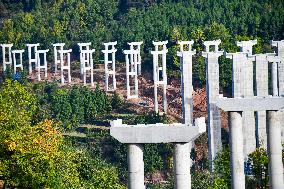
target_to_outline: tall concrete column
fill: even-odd
[[[95,49],[88,49],[86,50],[82,50],[80,51],[80,55],[81,67],[83,75],[82,74],[83,78],[83,82],[85,86],[86,85],[87,71],[89,71],[91,76],[90,77],[91,81],[91,85],[92,87],[94,86],[93,73],[93,54],[95,51]]]
[[[155,112],[158,112],[158,88],[161,84],[163,91],[163,108],[165,115],[167,112],[167,98],[166,94],[167,90],[167,81],[166,62],[166,55],[168,51],[166,45],[169,42],[167,41],[160,41],[158,42],[153,42],[153,44],[155,47],[155,51],[151,51],[151,53],[153,56],[153,70],[154,90],[154,106]],[[159,64],[159,57],[160,55],[162,59],[161,66]],[[160,80],[160,70],[162,73],[162,80]],[[162,46],[162,50],[159,50],[159,47]]]
[[[192,123],[193,117],[193,102],[192,95],[193,91],[192,82],[192,54],[184,52],[183,55],[183,57],[181,59],[182,64],[181,68],[182,72],[182,86],[181,84],[182,90],[182,102],[183,100],[182,106],[184,123]]]
[[[137,56],[135,53],[134,55],[130,57],[130,62],[134,62],[135,58],[136,59],[137,65],[137,74],[140,75],[141,75],[141,64],[142,64],[140,51],[141,47],[141,45],[144,43],[142,41],[138,42],[132,42],[127,44],[130,46],[130,50],[137,50],[138,52]],[[134,67],[134,65],[131,66],[131,71],[133,71]]]
[[[272,82],[273,92],[273,96],[278,96],[278,80],[277,75],[278,77],[278,72],[277,68],[278,64],[277,62],[273,62],[272,65]]]
[[[245,189],[245,183],[244,166],[243,145],[243,138],[242,121],[242,117],[241,112],[229,112],[229,116],[230,116],[229,120],[230,132],[230,148],[231,154],[230,152],[231,158],[231,173],[232,177],[231,188],[234,189]]]
[[[190,155],[191,143],[179,143],[174,145],[174,164],[175,184],[175,188],[178,189],[190,189],[191,187],[191,177],[190,170],[191,162]]]
[[[29,74],[33,73],[32,72],[32,63],[36,64],[35,65],[35,69],[37,66],[37,59],[36,55],[37,49],[39,45],[39,43],[35,44],[27,44],[28,50],[29,66]],[[34,49],[34,58],[32,58],[32,49]]]
[[[268,66],[267,55],[265,54],[257,54],[256,56],[255,54],[256,70],[256,86],[257,96],[260,97],[267,97],[268,95]],[[267,148],[267,141],[266,122],[266,112],[264,111],[257,111],[257,120],[256,118],[257,124],[256,123],[257,129],[257,137],[258,135],[257,145],[258,147]]]
[[[47,52],[49,52],[49,49],[45,50],[37,50],[35,56],[36,60],[37,76],[38,80],[41,81],[41,69],[44,69],[44,75],[45,73],[44,77],[47,78]],[[43,57],[43,65],[40,57],[40,56],[41,54]]]
[[[267,111],[267,115],[268,133],[268,146],[269,166],[269,177],[270,175],[269,184],[271,189],[282,189],[284,188],[283,179],[283,170],[282,155],[281,134],[281,128],[279,116],[279,112],[275,111]]]
[[[219,97],[219,69],[218,58],[223,55],[223,51],[218,51],[218,46],[221,42],[221,40],[217,40],[215,41],[205,41],[204,43],[206,51],[202,52],[202,56],[205,57],[206,65],[206,90],[207,102],[208,124],[208,132],[209,154],[209,159],[212,169],[213,167],[213,161],[218,153],[222,148],[221,135],[220,112],[219,108],[215,106],[216,101]],[[210,51],[210,46],[214,46],[216,48],[212,51]]]
[[[12,50],[13,60],[14,74],[16,74],[17,70],[17,68],[20,68],[21,72],[23,69],[23,56],[24,50]],[[19,56],[19,65],[17,62],[17,55],[16,57],[17,53]]]
[[[159,111],[158,108],[159,110],[158,105],[158,81],[157,83],[158,78],[157,80],[158,75],[157,70],[159,70],[157,63],[158,61],[158,56],[154,55],[153,56],[153,72],[154,88],[154,111],[157,113]]]
[[[254,96],[253,91],[253,65],[252,61],[248,60],[247,55],[247,53],[242,52],[239,52],[235,53],[225,53],[227,59],[228,58],[229,58],[233,60],[233,75],[232,90],[232,94],[234,98],[239,97],[252,97]],[[249,154],[254,151],[256,147],[255,126],[254,112],[252,111],[245,111],[242,115],[243,122],[244,128],[243,126],[244,142],[244,154],[245,156]]]
[[[163,102],[164,112],[166,115],[168,107],[167,102],[167,79],[166,64],[166,55],[167,49],[166,45],[163,45],[162,63],[163,71],[162,75],[163,77]]]
[[[177,54],[180,58],[182,75],[181,79],[182,97],[183,122],[185,124],[193,125],[193,110],[192,95],[193,91],[192,80],[192,55],[197,52],[191,49],[193,41],[179,41],[180,47],[180,52],[177,52]],[[191,176],[190,171],[191,163],[190,154],[192,146],[192,142],[187,143],[183,143],[175,144],[174,155],[174,161],[175,183],[175,189],[191,189]],[[184,51],[183,45],[188,45],[189,47],[187,51]]]
[[[192,50],[192,46],[194,42],[195,41],[181,41],[179,42],[178,42],[180,46],[180,52],[177,52],[177,56],[179,56],[180,57],[181,71],[182,72],[181,77],[182,98],[183,122],[186,124],[192,124],[193,122],[193,102],[192,95],[193,91],[192,78],[192,57],[196,52],[196,50]],[[188,44],[188,50],[184,52],[184,46]]]
[[[13,46],[13,44],[2,44],[0,45],[2,48],[2,54],[3,60],[2,58],[3,64],[3,71],[7,70],[6,69],[6,66],[9,65],[10,65],[11,68],[12,64],[12,56],[11,49]],[[6,47],[8,50],[8,56],[6,61],[6,59]]]
[[[240,52],[237,53],[242,54],[241,57],[238,64],[242,67],[240,67],[241,71],[240,75],[241,83],[242,83],[240,87],[241,92],[240,96],[239,96],[234,92],[234,97],[241,97],[249,98],[254,96],[253,85],[253,63],[251,58],[248,58],[248,56],[252,56],[252,51],[253,46],[257,44],[257,40],[251,40],[247,41],[236,41],[236,45],[240,47]],[[242,114],[243,124],[243,128],[244,150],[244,154],[245,158],[256,149],[256,138],[258,138],[259,137],[255,135],[256,126],[255,121],[254,111],[244,111]]]
[[[284,96],[284,40],[278,41],[273,41],[273,40],[269,43],[271,43],[271,46],[273,46],[277,48],[277,57],[281,60],[278,63],[278,68],[277,66],[278,72],[278,95],[280,96]],[[281,130],[282,134],[282,143],[284,143],[284,112],[283,110],[280,114],[280,122],[282,126]]]
[[[113,90],[116,90],[116,54],[115,54],[117,50],[116,50],[114,46],[112,46],[113,51],[112,52],[112,65],[113,79]]]
[[[65,44],[66,43],[55,43],[57,44],[53,44],[54,50],[54,57],[55,73],[56,76],[58,69],[58,65],[61,65],[61,60],[59,52],[60,49],[62,51]]]
[[[266,53],[267,57],[267,61],[270,62],[271,62],[272,66],[271,67],[272,72],[271,70],[272,87],[272,95],[275,96],[279,96],[278,89],[279,88],[278,85],[278,63],[280,62],[280,58],[274,53]]]
[[[70,50],[58,50],[58,51],[60,55],[60,67],[61,73],[60,71],[61,79],[61,84],[64,84],[65,81],[64,76],[64,70],[67,70],[68,78],[68,83],[71,83],[71,70],[70,59],[70,55],[72,51],[72,49],[68,49]],[[65,65],[64,55],[66,55],[65,59],[66,57],[67,59],[66,58],[66,63]]]
[[[143,153],[143,149],[142,145],[138,144],[129,144],[128,147],[128,169],[129,175],[128,188],[131,189],[145,189],[144,182],[144,170]]]
[[[273,41],[273,39],[270,43],[272,44],[270,45],[277,48],[277,56],[280,60],[280,62],[278,64],[278,69],[279,85],[279,96],[284,96],[284,40],[278,41]]]
[[[113,42],[105,43],[103,43],[106,49],[101,51],[104,53],[105,74],[105,90],[108,91],[115,91],[116,89],[116,69],[115,62],[116,64],[115,54],[117,50],[115,47],[115,46],[117,43],[117,41]],[[110,89],[109,84],[109,77],[112,76],[112,89]],[[111,71],[109,68],[108,64],[111,64]],[[111,60],[109,60],[109,53],[111,56]],[[109,49],[109,46],[111,46],[111,49]]]
[[[129,99],[131,95],[130,92],[131,91],[130,86],[129,70],[129,60],[128,53],[127,55],[125,51],[124,51],[126,63],[126,81],[127,95],[127,99]],[[130,56],[130,63],[132,59],[132,56]],[[131,63],[130,64],[131,66]]]
[[[137,66],[138,68],[137,62],[137,58],[139,51],[137,50],[133,50],[134,49],[130,50],[124,50],[123,53],[125,54],[126,68],[126,79],[127,95],[127,99],[136,98],[138,98],[138,79]],[[133,77],[134,79],[134,94],[131,94],[130,78]]]
[[[244,142],[244,155],[245,157],[249,154],[253,152],[256,148],[255,121],[254,111],[244,111],[242,115],[243,123],[243,136]],[[254,81],[253,74],[253,62],[246,57],[243,59],[245,60],[243,70],[243,94],[245,98],[249,98],[254,96],[253,85],[253,79]]]
[[[84,50],[90,50],[91,42],[87,42],[89,43],[78,43],[78,44],[80,51],[80,71],[81,77],[85,77],[82,75],[84,74],[84,70],[83,68],[84,64],[88,66],[89,60],[83,58],[87,58],[87,56],[84,56],[82,52]]]

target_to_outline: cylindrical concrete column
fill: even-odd
[[[283,170],[282,155],[281,134],[281,128],[279,116],[279,112],[275,111],[267,111],[267,115],[268,133],[268,146],[269,166],[269,174],[270,178],[269,180],[270,188],[273,189],[282,189],[284,188],[283,179]]]
[[[229,113],[230,117],[229,119],[230,127],[230,136],[231,164],[231,173],[232,177],[231,186],[232,189],[245,189],[245,183],[244,166],[243,145],[243,140],[242,123],[242,119],[241,112],[231,112]]]
[[[142,145],[138,144],[129,144],[128,147],[128,169],[129,175],[128,188],[131,189],[145,189],[144,182],[144,170],[143,153],[143,149]]]
[[[175,184],[175,189],[191,189],[191,180],[190,169],[191,161],[190,157],[191,143],[176,143],[174,149],[174,164]]]

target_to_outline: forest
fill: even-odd
[[[95,64],[102,64],[103,55],[103,42],[118,41],[117,61],[120,63],[124,61],[122,50],[128,48],[127,42],[143,41],[142,52],[142,72],[152,72],[152,57],[150,53],[153,48],[152,41],[168,40],[167,71],[170,78],[180,78],[180,63],[176,53],[179,48],[177,40],[194,40],[194,48],[198,51],[193,60],[193,80],[201,86],[205,86],[205,61],[202,57],[203,41],[221,39],[221,48],[228,52],[240,51],[234,41],[257,39],[258,44],[253,47],[254,53],[273,52],[269,40],[284,40],[284,1],[278,0],[176,0],[0,0],[0,43],[13,43],[15,49],[25,49],[27,43],[40,43],[42,49],[52,49],[52,43],[65,43],[67,48],[73,48],[72,61],[79,61],[79,48],[76,43],[90,42],[95,50]],[[25,73],[16,79],[8,69],[4,74],[0,68],[0,188],[52,188],[56,189],[83,188],[90,189],[127,188],[127,148],[109,135],[108,131],[93,126],[104,126],[113,118],[123,118],[129,123],[147,123],[170,122],[167,116],[151,113],[135,115],[131,112],[123,113],[131,106],[116,94],[108,95],[97,85],[94,90],[81,86],[60,86],[56,83],[42,82],[35,83],[29,82]],[[211,173],[207,157],[197,161],[196,151],[192,150],[191,156],[193,160],[192,173],[192,189],[230,189],[230,158],[227,139],[224,143],[224,149],[214,161],[215,169]],[[173,189],[173,152],[171,144],[145,144],[145,174],[150,182],[155,173],[166,175],[164,183],[147,182],[146,187],[152,189]],[[265,149],[258,149],[249,156],[250,162],[253,166],[247,180],[247,188],[268,188],[268,159]],[[221,55],[219,59],[221,90],[231,92],[232,62]],[[196,145],[207,143],[207,135],[202,135],[195,141]],[[79,130],[85,137],[75,137],[71,134]],[[53,57],[51,52],[48,56],[48,61],[52,62]],[[27,64],[27,55],[23,60]]]
[[[145,62],[143,66],[147,68],[151,67],[150,55],[149,51],[153,48],[152,41],[169,40],[168,48],[170,52],[168,56],[168,64],[169,70],[179,70],[179,65],[175,52],[177,48],[176,41],[181,40],[194,40],[198,51],[202,51],[202,40],[222,39],[222,48],[228,52],[235,52],[239,49],[235,46],[235,41],[253,39],[258,39],[258,45],[254,47],[255,53],[268,52],[273,52],[269,44],[269,40],[281,40],[284,36],[284,4],[282,0],[242,1],[235,0],[229,1],[212,0],[180,1],[160,0],[161,1],[150,0],[141,1],[137,0],[110,1],[98,0],[9,0],[2,0],[0,4],[0,43],[13,43],[15,48],[24,48],[26,43],[40,43],[43,49],[50,48],[53,43],[64,42],[78,55],[79,53],[78,42],[91,42],[96,51],[97,64],[102,58],[102,42],[118,41],[117,49],[127,49],[127,42],[136,41],[144,41],[143,54]],[[231,78],[230,67],[230,62],[221,57],[220,64],[220,79],[224,88],[230,87],[227,81]],[[194,78],[203,84],[205,80],[205,66],[204,61],[200,56],[196,56],[194,63]],[[122,61],[123,57],[121,50],[117,55]]]

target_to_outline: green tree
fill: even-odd
[[[225,147],[217,156],[214,161],[214,172],[219,179],[222,179],[215,182],[217,182],[216,184],[217,186],[219,182],[221,183],[225,183],[225,187],[226,186],[229,188],[231,185],[231,179],[230,162],[230,152],[228,147]]]
[[[257,148],[255,151],[250,154],[249,153],[249,158],[248,162],[252,165],[252,172],[255,178],[255,183],[256,187],[261,188],[267,188],[269,179],[268,174],[268,156],[266,150],[262,148]]]

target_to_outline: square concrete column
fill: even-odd
[[[181,76],[182,100],[183,101],[182,106],[184,123],[193,123],[193,102],[192,95],[193,91],[192,78],[192,57],[196,52],[196,50],[192,50],[192,46],[194,42],[195,41],[179,41],[178,43],[180,46],[180,52],[177,52],[177,56],[181,57],[180,58],[181,66],[181,72],[182,72]],[[188,46],[188,50],[184,51],[184,46],[186,45]]]
[[[117,50],[115,47],[116,44],[117,46],[117,41],[114,42],[104,43],[105,48],[106,49],[101,51],[104,53],[105,73],[105,90],[108,91],[115,91],[116,89],[116,74],[115,63],[116,59],[115,58],[115,54]],[[109,84],[109,77],[112,76],[113,83],[112,84],[112,89],[110,89]],[[111,60],[109,60],[109,53],[111,56]],[[109,68],[109,64],[111,64],[111,69]],[[109,48],[110,46],[110,50]]]
[[[24,51],[25,50],[12,50],[13,60],[14,74],[16,74],[17,70],[17,68],[20,68],[21,71],[23,71],[23,57],[22,59]],[[17,63],[17,55],[19,55],[19,63]]]
[[[70,50],[58,50],[58,51],[60,55],[60,64],[61,74],[60,72],[61,78],[61,84],[64,84],[64,70],[67,70],[68,76],[68,83],[71,83],[71,71],[70,58],[70,54],[72,51],[72,49],[68,49]],[[64,59],[65,57],[66,59]],[[66,60],[66,62],[64,61]]]
[[[273,96],[279,96],[278,89],[279,88],[278,85],[278,71],[277,66],[278,68],[278,62],[274,62],[273,60],[272,65],[272,82],[273,92]]]
[[[123,53],[125,54],[126,66],[126,79],[127,95],[127,99],[136,98],[138,98],[138,64],[137,64],[139,52],[138,50],[124,50]],[[130,77],[134,77],[134,94],[131,94]]]
[[[36,55],[37,49],[40,44],[38,43],[34,44],[27,44],[28,50],[29,67],[29,74],[33,73],[32,72],[32,68],[33,68],[32,64],[34,63],[35,69],[37,69],[37,59]]]
[[[7,64],[8,65],[12,66],[12,60],[13,62],[12,57],[11,49],[13,45],[14,44],[2,44],[0,45],[2,48],[3,66],[3,71],[5,72]],[[6,49],[7,51],[9,53],[6,53]],[[7,59],[6,57],[7,54]]]
[[[86,65],[90,62],[88,60],[84,59],[82,51],[85,50],[90,50],[91,42],[87,42],[89,43],[78,43],[78,44],[80,51],[80,72],[81,76],[85,77],[83,76],[84,72],[83,67],[84,64],[89,67],[89,65]],[[86,59],[86,56],[85,57]]]
[[[278,70],[279,84],[278,82],[279,88],[279,96],[284,96],[284,40],[278,41],[273,41],[272,39],[271,44],[274,48],[275,46],[277,50],[276,54],[277,56],[280,60],[280,62],[278,62]]]
[[[193,110],[192,95],[193,91],[192,80],[192,56],[197,52],[194,50],[192,50],[192,45],[195,41],[179,41],[178,43],[180,46],[180,52],[177,52],[177,54],[180,58],[182,75],[181,76],[182,98],[183,122],[184,124],[193,125]],[[175,188],[182,189],[191,189],[191,172],[190,174],[191,161],[190,154],[192,146],[192,141],[187,143],[181,143],[175,144],[174,150],[174,160],[175,182]],[[188,49],[184,52],[184,45],[188,45]]]
[[[237,40],[236,45],[240,47],[240,53],[242,53],[245,55],[238,61],[243,61],[238,63],[240,67],[241,71],[240,73],[241,85],[241,91],[240,96],[235,92],[236,88],[234,91],[234,97],[244,97],[248,98],[254,96],[253,85],[253,61],[249,58],[247,57],[252,55],[252,50],[253,46],[257,44],[257,40],[250,40],[248,41],[238,41]],[[258,138],[255,134],[255,119],[254,112],[252,111],[244,111],[242,114],[243,124],[243,128],[244,150],[244,155],[247,159],[247,155],[254,151],[256,148],[256,137],[258,140]]]
[[[273,41],[273,40],[269,43],[271,43],[271,46],[276,47],[277,51],[277,53],[276,51],[277,57],[281,60],[277,63],[278,65],[277,69],[278,75],[278,95],[280,96],[284,96],[284,40],[278,41]],[[281,128],[282,138],[282,143],[284,143],[284,111],[280,113],[280,122],[282,126]]]
[[[54,50],[54,59],[55,73],[56,76],[58,69],[58,64],[60,67],[61,62],[60,55],[58,51],[60,50],[62,51],[64,47],[65,43],[55,43],[57,44],[53,44]]]
[[[218,58],[223,55],[223,51],[219,51],[218,48],[222,40],[217,40],[215,41],[205,41],[204,44],[206,48],[202,53],[202,55],[205,59],[206,63],[206,83],[207,103],[208,123],[208,127],[209,153],[209,159],[212,169],[213,167],[213,162],[218,152],[222,150],[221,134],[220,113],[219,108],[215,105],[216,101],[219,97],[219,69]],[[209,51],[211,46],[214,47],[213,51]]]
[[[169,42],[167,41],[162,41],[158,42],[153,42],[153,44],[155,47],[155,51],[151,51],[151,53],[153,56],[153,70],[154,90],[154,108],[155,112],[158,112],[159,111],[158,104],[158,87],[161,86],[162,86],[163,92],[163,108],[165,115],[167,112],[167,98],[166,94],[167,90],[167,82],[166,63],[166,55],[168,51],[166,45]],[[160,64],[159,60],[159,58],[160,56],[162,61]],[[162,76],[160,76],[160,72],[162,72]],[[161,51],[160,49],[161,47]]]
[[[268,65],[267,54],[257,54],[253,56],[253,59],[255,59],[256,69],[256,74],[255,72],[256,78],[256,92],[258,97],[266,97],[269,95],[268,92]],[[266,127],[267,129],[266,122],[266,111],[257,111],[256,125],[257,137],[257,147],[261,147],[266,149],[267,145],[267,132]]]
[[[138,75],[141,75],[141,63],[142,65],[141,55],[140,50],[141,52],[141,45],[144,43],[142,41],[138,42],[132,42],[127,44],[130,46],[130,50],[137,50],[139,52],[136,57],[136,55],[131,56],[130,58],[130,62],[134,63],[132,62],[134,62],[134,58],[136,58],[137,66],[137,71]],[[134,66],[134,64],[132,64],[131,68],[131,72],[133,72]]]
[[[44,77],[47,78],[47,52],[49,52],[48,48],[47,50],[37,50],[36,53],[35,58],[36,56],[36,64],[35,62],[36,66],[37,72],[38,81],[41,81],[41,77],[40,75],[41,69],[44,69]],[[40,58],[41,54],[43,57],[43,63],[42,65],[41,56]]]
[[[271,72],[272,88],[272,95],[275,96],[279,96],[279,92],[277,91],[279,91],[278,80],[278,63],[281,61],[279,56],[276,56],[276,53],[266,53],[267,57],[267,61],[271,63],[272,64],[271,68]]]
[[[90,73],[90,81],[92,88],[94,85],[94,80],[93,75],[94,77],[93,70],[93,54],[95,51],[95,49],[89,49],[87,50],[81,50],[80,53],[80,60],[83,61],[79,64],[81,64],[81,68],[83,73],[83,79],[84,85],[86,85],[87,71],[91,72]]]
[[[225,53],[226,58],[229,58],[233,60],[233,69],[232,94],[234,98],[243,97],[250,97],[254,96],[253,93],[253,66],[252,61],[249,61],[247,57],[247,53],[239,52],[235,53]],[[242,115],[243,123],[244,127],[243,128],[244,148],[244,153],[245,157],[256,149],[255,125],[254,116],[254,112],[252,111],[250,112],[243,112],[243,117]]]

